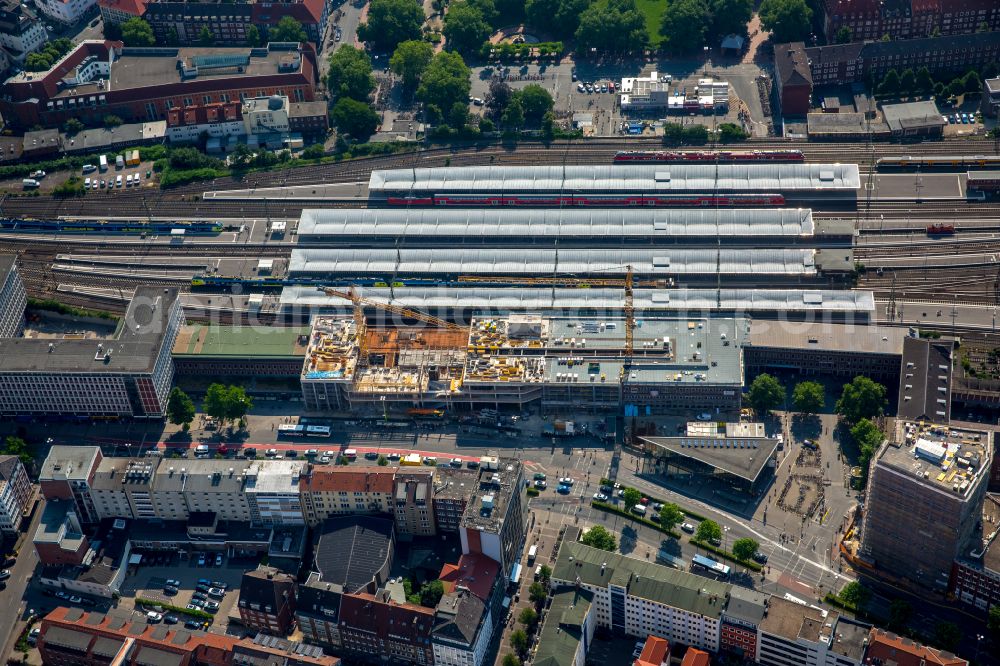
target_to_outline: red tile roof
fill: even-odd
[[[925,646],[908,639],[874,627],[871,631],[869,644],[866,654],[866,663],[874,663],[874,659],[880,659],[884,663],[899,666],[968,666],[968,661],[946,652]]]
[[[708,653],[692,647],[688,647],[687,651],[681,664],[681,666],[710,666],[710,658]]]
[[[670,649],[669,642],[665,639],[651,635],[647,637],[639,658],[634,662],[634,666],[661,666],[662,663],[668,662]]]
[[[98,6],[123,12],[140,18],[145,12],[147,3],[146,0],[98,0]]]
[[[174,127],[200,125],[211,123],[234,121],[242,121],[242,105],[238,101],[228,103],[214,103],[206,105],[197,105],[181,108],[169,109],[167,116],[167,127]]]
[[[342,595],[340,611],[340,626],[371,632],[386,640],[391,632],[395,639],[405,641],[415,645],[426,645],[425,640],[430,638],[434,622],[434,609],[407,603],[399,604],[380,596],[360,592]]]
[[[457,564],[444,564],[438,578],[443,582],[446,593],[452,593],[459,584],[465,587],[477,597],[485,602],[488,601],[493,585],[499,573],[499,565],[493,560],[481,554],[470,553],[461,555]]]
[[[302,478],[300,482],[300,490],[304,492],[375,492],[392,494],[395,469],[375,466],[359,467],[350,467],[336,466],[334,467],[314,467],[311,474]]]

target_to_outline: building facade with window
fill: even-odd
[[[17,270],[17,264],[15,255],[0,255],[0,339],[17,337],[22,334],[24,323],[24,311],[26,304],[26,291]]]
[[[16,535],[21,523],[22,518],[32,496],[32,487],[26,471],[19,457],[11,455],[2,455],[0,459],[0,532],[7,536]]]
[[[255,570],[244,573],[239,590],[238,610],[242,623],[252,630],[278,636],[287,636],[293,629],[296,598],[296,586],[294,577],[271,567],[261,567]]]
[[[308,525],[314,527],[335,516],[355,514],[393,513],[391,501],[395,469],[391,467],[368,466],[362,467],[328,466],[313,466],[308,474],[300,478],[300,488],[302,500],[302,510]]]

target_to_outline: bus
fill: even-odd
[[[357,459],[357,449],[346,449],[344,452],[344,456],[348,461],[353,461]]]
[[[310,425],[305,427],[305,436],[314,437],[330,437],[331,433],[331,430],[329,426],[320,426]]]
[[[704,556],[695,554],[692,558],[691,572],[707,577],[722,581],[728,580],[731,571],[730,567],[726,565]]]
[[[305,426],[300,425],[280,424],[277,431],[278,437],[304,437],[306,431]]]

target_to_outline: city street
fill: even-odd
[[[36,573],[38,558],[31,541],[45,507],[45,499],[40,499],[31,520],[22,538],[22,543],[15,564],[9,567],[12,576],[6,581],[6,586],[0,593],[0,608],[5,609],[0,614],[0,639],[5,648],[3,655],[10,655],[24,627],[30,611],[40,612],[41,608],[42,595],[33,592],[26,595],[29,584]]]

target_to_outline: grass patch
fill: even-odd
[[[642,13],[644,18],[648,35],[650,48],[658,48],[663,40],[659,32],[663,14],[666,8],[665,3],[661,0],[636,0],[637,9]]]
[[[663,527],[658,523],[648,519],[639,516],[629,511],[626,511],[611,504],[594,500],[591,507],[627,518],[670,536],[676,539],[681,539],[681,533]]]
[[[740,559],[730,552],[714,546],[708,543],[692,538],[690,543],[695,545],[723,558],[753,571],[758,572],[762,571],[762,566],[756,562],[751,560],[744,560]]]
[[[215,616],[205,611],[188,609],[185,607],[176,606],[162,602],[140,597],[136,599],[135,603],[153,607],[158,607],[170,612],[189,616],[195,618],[212,622]]]
[[[55,312],[59,314],[78,317],[89,317],[117,321],[119,317],[110,313],[102,311],[73,307],[52,299],[40,299],[29,297],[27,300],[27,309]]]

